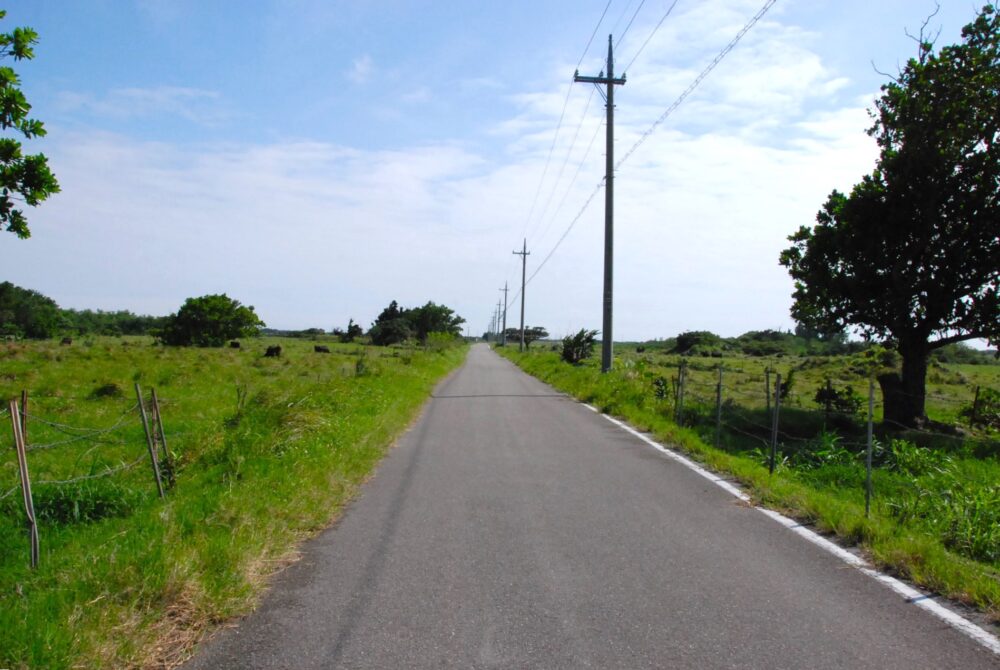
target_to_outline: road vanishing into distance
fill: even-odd
[[[304,546],[302,559],[278,575],[258,611],[205,644],[186,667],[190,669],[437,668],[757,668],[998,669],[1000,657],[868,576],[831,555],[594,412],[527,375],[482,345],[475,345],[464,366],[441,384],[418,422],[401,439],[335,526]]]

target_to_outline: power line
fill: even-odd
[[[562,210],[567,200],[570,193],[587,161],[587,159],[600,132],[604,125],[603,119],[597,125],[585,152],[578,165],[552,217],[547,225],[539,236],[539,241],[543,240],[545,235]]]
[[[674,1],[660,20],[656,25],[653,30],[644,42],[636,54],[632,58],[622,72],[626,73],[645,48],[667,18],[669,17],[679,0],[674,0]]]
[[[608,0],[603,12],[593,31],[581,56],[576,67],[578,70],[582,63],[601,25],[613,0]]]
[[[538,218],[539,222],[544,221],[563,175],[579,136],[580,131],[587,118],[587,113],[593,99],[595,89],[591,89],[590,95],[575,131],[565,156],[548,197],[542,210]],[[545,233],[539,233],[539,238]],[[547,230],[548,226],[544,228]]]
[[[735,47],[746,34],[765,14],[775,4],[776,0],[767,0],[763,6],[737,34],[716,56],[664,113],[643,133],[637,141],[622,157],[615,166],[615,170],[621,167],[637,149],[648,139],[658,126],[662,124],[684,101],[716,67]]]
[[[770,9],[778,0],[767,0],[762,7],[743,27],[736,35],[715,57],[685,90],[650,127],[641,135],[639,139],[623,156],[615,165],[616,171],[648,138],[686,99],[715,68]],[[527,284],[537,275],[559,247],[582,216],[604,184],[603,180],[597,184],[576,216],[572,219],[560,238],[527,280]],[[673,7],[671,7],[661,21],[668,16]]]
[[[636,9],[621,35],[619,37],[617,41],[614,46],[616,52],[618,47],[621,44],[633,23],[638,14],[644,5],[646,0],[641,0],[640,4]]]

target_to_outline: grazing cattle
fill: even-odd
[[[63,337],[60,343],[60,344],[66,346],[72,345],[72,338],[68,337]]]
[[[230,341],[229,343],[229,347],[235,349],[240,349],[242,344],[238,341]]]
[[[268,346],[266,351],[264,355],[266,357],[280,357],[282,350],[281,345],[276,345],[272,346]]]
[[[322,345],[314,345],[314,353],[324,353],[329,354],[331,352],[328,346]]]

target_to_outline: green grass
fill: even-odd
[[[1000,463],[995,434],[947,435],[924,439],[925,448],[883,434],[875,458],[873,511],[868,519],[864,514],[863,426],[852,417],[826,415],[809,400],[829,375],[839,384],[854,384],[860,392],[861,373],[852,370],[853,360],[725,358],[723,419],[731,428],[722,431],[719,447],[715,448],[714,402],[719,360],[689,359],[689,390],[683,426],[675,423],[670,384],[680,358],[658,354],[622,353],[610,373],[602,375],[594,358],[577,367],[561,362],[558,353],[539,349],[525,354],[502,348],[497,350],[542,380],[685,451],[715,470],[736,476],[755,500],[863,546],[876,564],[928,588],[977,607],[1000,623]],[[931,370],[939,376],[929,384],[929,413],[940,421],[954,415],[949,408],[972,398],[971,384],[995,385],[1000,378],[1000,366],[941,365]],[[797,376],[789,407],[783,408],[777,471],[771,476],[766,465],[769,438],[763,369],[769,364],[783,373],[794,368]],[[657,398],[655,379],[668,379],[666,398]]]
[[[183,657],[202,633],[213,625],[252,609],[270,574],[294,558],[296,543],[329,525],[377,463],[393,439],[413,420],[435,383],[464,359],[464,347],[433,351],[370,348],[326,342],[333,354],[313,353],[313,341],[253,339],[241,350],[156,347],[146,338],[99,338],[64,347],[52,342],[0,346],[0,398],[12,398],[29,389],[28,446],[56,443],[81,433],[64,427],[117,430],[28,453],[41,538],[41,565],[30,570],[24,514],[17,491],[0,503],[0,667],[47,668],[167,665]],[[133,383],[158,390],[169,447],[176,461],[177,484],[162,502],[157,496],[135,407]],[[8,416],[0,416],[0,496],[18,484]],[[134,461],[135,466],[112,475],[65,484],[50,483],[103,473]],[[280,342],[285,351],[280,359],[262,359],[264,347]]]

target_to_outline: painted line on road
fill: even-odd
[[[932,598],[909,585],[872,567],[867,561],[803,526],[798,522],[775,511],[754,505],[754,508],[805,539],[886,586],[904,598],[908,603],[921,608],[982,645],[1000,657],[1000,638],[949,609],[941,605]],[[751,499],[742,489],[673,450],[657,442],[623,422],[602,412],[591,405],[583,403],[586,407],[670,458],[680,463],[721,488],[743,502],[751,503]]]

